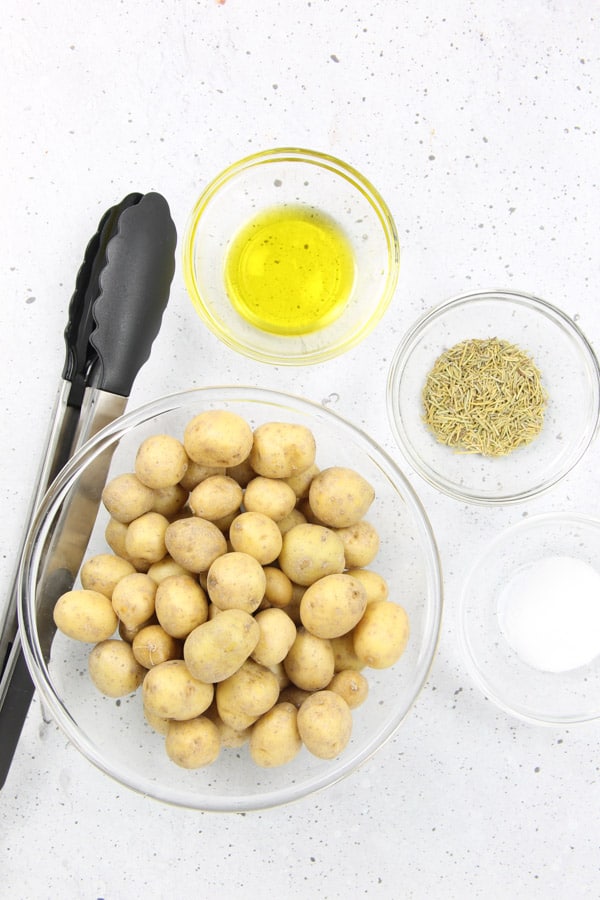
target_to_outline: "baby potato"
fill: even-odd
[[[264,514],[256,512],[244,512],[236,516],[229,529],[229,539],[234,550],[246,553],[254,557],[262,566],[267,565],[275,561],[279,555],[282,545],[282,535],[276,523]]]
[[[58,630],[72,639],[88,643],[98,643],[111,637],[117,627],[118,619],[110,600],[106,595],[97,591],[85,589],[75,589],[61,595],[55,605],[53,612],[53,618]]]
[[[360,620],[366,608],[366,591],[361,582],[344,573],[328,575],[318,580],[308,587],[302,597],[300,605],[300,619],[305,628],[310,632],[320,638],[335,638],[351,631]]]
[[[361,520],[355,524],[335,531],[341,539],[344,546],[346,568],[367,566],[374,560],[379,550],[380,543],[379,534],[373,525],[365,520]]]
[[[227,551],[227,543],[225,537],[215,524],[194,516],[170,523],[165,532],[165,541],[166,549],[170,556],[184,568],[190,572],[196,574],[208,570],[213,561]]]
[[[158,585],[167,578],[176,575],[187,574],[191,574],[179,564],[174,561],[167,553],[162,559],[151,565],[148,569],[147,573]]]
[[[356,655],[369,667],[379,669],[391,667],[400,657],[406,648],[409,636],[409,618],[403,607],[389,600],[380,600],[368,604],[362,618],[353,631],[353,644]]]
[[[277,704],[263,715],[254,725],[251,730],[249,742],[250,756],[257,765],[267,768],[275,767],[287,764],[296,757],[302,747],[302,743],[297,724],[298,712],[294,704],[283,702]]]
[[[146,574],[137,572],[126,576],[119,581],[115,587],[112,597],[112,604],[114,611],[127,628],[133,628],[146,622],[154,614],[155,606],[156,583]]]
[[[80,581],[84,589],[96,591],[103,594],[110,599],[115,586],[121,578],[136,571],[131,562],[116,555],[104,553],[90,558],[83,564],[80,573]]]
[[[239,509],[243,496],[242,487],[232,478],[223,474],[211,476],[202,481],[194,488],[189,497],[189,505],[195,515],[213,522],[230,515]]]
[[[332,529],[309,523],[296,525],[282,537],[282,545],[278,560],[281,568],[291,581],[303,586],[307,586],[327,575],[335,573],[342,573],[345,565],[344,548],[342,541]]]
[[[321,759],[332,759],[339,755],[349,742],[352,730],[352,713],[346,701],[338,694],[329,690],[321,690],[310,695],[299,708],[297,715],[297,725],[300,736],[304,744],[311,753]]]
[[[292,488],[282,480],[275,479],[262,476],[256,476],[247,485],[243,496],[245,511],[262,513],[274,521],[277,522],[289,515],[296,506],[296,496]]]
[[[282,536],[298,524],[305,524],[307,521],[306,517],[300,509],[296,507],[286,516],[278,521],[277,524],[282,535]]]
[[[188,456],[182,443],[173,436],[166,434],[156,434],[145,439],[138,448],[134,464],[135,474],[142,483],[153,489],[161,489],[170,487],[179,483],[184,476],[188,466]]]
[[[185,507],[189,494],[180,484],[170,486],[158,489],[154,489],[154,501],[152,511],[159,513],[170,519],[180,513]]]
[[[269,608],[256,613],[255,620],[259,625],[260,629],[259,639],[251,655],[254,661],[266,667],[274,666],[284,660],[296,637],[296,626],[286,613],[277,608]]]
[[[129,524],[121,522],[111,517],[108,522],[105,528],[105,540],[110,548],[116,556],[126,559],[127,555],[125,548],[125,539]]]
[[[90,653],[88,660],[88,667],[91,679],[98,690],[107,697],[118,698],[135,692],[142,683],[146,671],[135,658],[131,646],[126,642],[116,639],[108,639],[97,644]]]
[[[236,730],[222,720],[218,712],[215,701],[204,715],[212,721],[218,729],[221,747],[232,749],[238,748],[242,746],[248,741],[250,734],[250,727]]]
[[[224,680],[234,673],[252,653],[259,639],[260,627],[251,614],[239,609],[229,609],[221,612],[213,618],[195,628],[186,638],[183,651],[185,660],[193,676],[203,681],[213,684]]]
[[[253,469],[248,459],[246,459],[236,466],[228,467],[226,470],[226,474],[233,479],[243,488],[245,488],[249,481],[256,476],[256,472]]]
[[[308,498],[312,510],[321,522],[334,528],[343,528],[351,526],[363,519],[374,499],[374,489],[364,477],[352,469],[346,467],[334,466],[323,470],[313,478],[310,486]]]
[[[299,688],[292,684],[290,684],[281,690],[279,698],[279,702],[288,702],[293,704],[298,709],[307,697],[311,695],[311,692]]]
[[[110,516],[120,522],[127,524],[142,515],[152,510],[154,502],[154,494],[152,489],[140,481],[134,473],[124,473],[112,479],[104,488],[102,494],[102,501]]]
[[[201,716],[187,721],[170,721],[167,727],[165,739],[165,747],[168,757],[179,766],[188,769],[195,769],[207,766],[216,761],[220,752],[220,741],[218,729],[214,723],[206,716]]]
[[[153,730],[160,734],[165,735],[167,731],[170,720],[155,714],[149,710],[144,705],[143,710],[144,718]]]
[[[346,702],[351,709],[357,708],[367,699],[369,687],[367,679],[360,672],[350,669],[337,672],[327,687],[327,689],[340,695]]]
[[[207,621],[208,615],[208,600],[205,592],[195,578],[188,573],[169,575],[159,583],[155,597],[155,610],[158,621],[165,631],[174,638],[183,639],[195,628]]]
[[[259,426],[255,429],[252,447],[249,457],[250,464],[257,474],[271,478],[289,478],[309,468],[315,463],[316,447],[314,436],[308,427],[298,424],[271,422]]]
[[[222,466],[205,466],[193,461],[189,459],[187,471],[180,482],[180,487],[190,493],[200,482],[213,475],[222,475],[226,474],[226,469]]]
[[[335,664],[333,651],[329,640],[320,638],[310,633],[305,628],[299,627],[295,640],[283,662],[286,673],[292,683],[298,687],[308,691],[317,691],[326,687],[333,677]]]
[[[299,500],[306,498],[313,478],[319,473],[319,467],[314,463],[307,468],[296,474],[284,479],[284,482],[292,488],[297,499]]]
[[[158,624],[151,624],[139,630],[134,637],[131,645],[134,657],[146,670],[167,660],[181,658],[182,647],[180,642],[171,636]]]
[[[389,593],[388,585],[385,579],[377,572],[363,568],[349,568],[347,573],[361,582],[365,588],[367,595],[367,604],[376,600],[384,600],[388,599]]]
[[[335,671],[351,670],[360,671],[365,667],[365,663],[357,656],[354,650],[354,644],[353,631],[339,637],[330,639],[330,641],[334,655],[335,667]]]
[[[130,644],[132,644],[135,637],[142,629],[150,625],[157,624],[157,619],[153,614],[148,620],[132,627],[128,627],[121,621],[119,621],[118,628],[118,633],[121,639]]]
[[[183,660],[176,659],[163,662],[149,669],[145,674],[142,687],[144,707],[151,712],[163,718],[181,720],[192,719],[202,714],[211,704],[214,694],[213,684],[205,683],[193,677]]]
[[[142,559],[151,565],[163,559],[166,554],[165,534],[169,524],[169,520],[159,513],[151,511],[137,518],[129,524],[125,538],[125,548],[129,558]]]
[[[238,670],[229,677],[218,683],[215,689],[215,693],[217,709],[223,720],[227,722],[227,712],[238,711],[243,715],[257,718],[262,715],[276,703],[279,695],[279,683],[275,674],[265,667],[248,658]]]
[[[265,594],[266,577],[259,561],[249,554],[237,551],[232,551],[222,555],[213,562],[207,574],[207,591],[212,603],[222,610],[238,608],[252,614],[258,608]]]
[[[184,446],[188,455],[193,461],[206,466],[233,467],[244,461],[249,455],[253,442],[252,430],[247,422],[240,416],[228,410],[208,410],[195,416],[186,426],[184,432]]]
[[[269,606],[279,608],[285,607],[292,601],[293,591],[292,583],[288,577],[281,569],[273,566],[265,566],[263,569],[266,581],[264,599]]]

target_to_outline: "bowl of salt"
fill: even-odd
[[[462,594],[460,614],[462,646],[471,674],[485,696],[506,712],[533,724],[562,725],[600,718],[600,521],[576,512],[532,516],[503,532],[489,544],[468,573]]]

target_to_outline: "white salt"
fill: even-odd
[[[523,661],[535,669],[554,673],[572,670],[590,663],[600,652],[600,575],[593,567],[579,559],[563,556],[558,556],[540,560],[520,570],[504,589],[499,598],[498,616],[500,627],[508,643]]]

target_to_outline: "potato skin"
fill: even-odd
[[[129,559],[142,559],[150,565],[163,559],[166,554],[165,535],[170,521],[158,512],[150,511],[137,518],[129,524],[125,538],[125,548]]]
[[[366,520],[362,519],[353,525],[335,530],[344,545],[345,557],[345,564],[347,568],[368,566],[376,558],[380,544],[379,534],[373,525]]]
[[[239,484],[231,477],[221,474],[210,476],[199,483],[192,491],[189,497],[189,505],[195,515],[213,522],[217,521],[239,510],[243,497],[243,491]]]
[[[242,417],[228,410],[209,410],[195,416],[185,427],[183,444],[188,455],[193,461],[203,466],[233,467],[243,462],[249,455],[253,441],[252,429]]]
[[[153,489],[160,489],[175,486],[184,476],[188,466],[188,458],[182,443],[174,437],[167,434],[157,434],[149,437],[140,444],[136,455],[134,467],[136,475],[142,483]]]
[[[311,482],[308,496],[310,507],[316,517],[324,524],[336,528],[344,528],[354,525],[364,517],[374,499],[374,490],[367,480],[354,470],[346,467],[334,466],[320,471]]]
[[[97,689],[105,695],[114,698],[122,697],[135,692],[142,683],[146,671],[135,658],[130,645],[123,641],[115,639],[108,639],[97,644],[92,650],[88,659],[88,667],[91,678]]]
[[[125,473],[115,477],[105,487],[102,493],[102,502],[112,518],[122,523],[127,524],[152,509],[154,502],[154,494],[152,489],[142,483],[134,473]]]
[[[165,531],[165,545],[170,556],[184,568],[192,573],[197,574],[208,570],[213,561],[227,551],[227,543],[225,537],[215,524],[197,517],[188,517],[171,523]]]
[[[120,619],[128,629],[134,629],[138,626],[148,621],[155,611],[155,597],[157,586],[151,577],[144,573],[137,572],[126,576],[120,580],[113,591],[112,600],[113,609]]]
[[[110,599],[117,583],[124,575],[135,573],[135,568],[131,562],[114,554],[104,553],[90,558],[84,563],[80,572],[80,580],[83,588],[96,591],[103,594]]]
[[[227,719],[223,714],[225,710],[238,711],[245,716],[257,718],[273,707],[279,697],[279,684],[277,678],[270,670],[251,659],[247,659],[237,671],[216,686],[216,698],[217,710],[226,723]]]
[[[322,759],[332,759],[339,755],[348,743],[352,730],[352,713],[344,699],[335,692],[328,690],[321,690],[312,694],[303,702],[298,711],[297,718],[297,723],[300,736],[307,749],[314,755]]]
[[[144,706],[153,714],[165,719],[187,720],[201,715],[210,705],[214,696],[213,685],[202,682],[194,678],[183,660],[169,660],[151,668],[145,674],[142,688]]]
[[[284,666],[287,676],[295,686],[308,691],[316,691],[324,688],[333,678],[335,664],[333,650],[329,641],[312,635],[305,628],[301,627],[297,631],[297,636],[284,661]]]
[[[207,621],[208,615],[208,600],[205,592],[195,578],[188,573],[170,575],[160,582],[157,588],[155,599],[155,610],[158,621],[165,631],[174,638],[185,639],[192,630]]]
[[[249,457],[250,463],[256,474],[270,478],[289,478],[309,468],[315,463],[316,447],[314,436],[308,427],[298,424],[271,422],[260,425],[255,429],[252,448]]]
[[[367,595],[367,604],[376,600],[387,600],[389,596],[389,588],[386,579],[378,573],[370,569],[364,568],[350,568],[347,573],[361,582],[365,588]]]
[[[361,582],[351,576],[342,573],[329,575],[318,580],[308,587],[302,597],[300,604],[300,617],[303,625],[310,632],[320,638],[335,638],[351,631],[360,620],[366,608],[366,591]]]
[[[344,549],[342,541],[333,530],[320,525],[306,523],[295,526],[283,535],[281,550],[279,554],[279,564],[283,572],[295,583],[302,586],[307,586],[327,575],[343,572],[345,563]]]
[[[339,694],[346,702],[351,709],[354,709],[361,705],[367,698],[369,687],[368,682],[364,675],[357,671],[348,669],[337,672],[327,687],[327,689]]]
[[[65,593],[60,597],[55,605],[53,613],[54,621],[59,631],[71,638],[83,642],[94,644],[107,639],[115,632],[118,624],[118,619],[110,601],[104,594],[94,591],[83,589],[76,589]]]
[[[273,520],[261,513],[248,511],[240,513],[232,522],[229,531],[229,538],[233,549],[253,556],[263,566],[274,562],[280,554],[282,543],[282,535],[277,525]]]
[[[358,658],[362,660],[366,666],[378,669],[388,668],[398,660],[406,648],[409,636],[409,621],[406,611],[400,605],[388,600],[381,600],[368,604],[362,619],[353,630],[353,640],[354,650]]]
[[[213,562],[207,574],[207,591],[212,602],[222,610],[235,608],[244,610],[249,613],[253,613],[259,606],[264,596],[266,587],[266,577],[259,561],[249,554],[236,551],[232,551],[222,555]]]
[[[258,663],[265,666],[274,666],[284,660],[296,637],[296,626],[284,611],[275,607],[259,611],[255,616],[255,620],[260,626],[260,636],[251,657]]]
[[[259,625],[249,613],[238,609],[230,609],[221,612],[213,618],[194,629],[185,640],[183,650],[184,658],[193,676],[207,683],[213,684],[224,680],[234,673],[250,655],[255,647],[260,635]]]
[[[170,759],[181,767],[188,769],[195,769],[210,765],[219,757],[221,743],[218,730],[215,724],[206,716],[201,716],[187,721],[170,721],[167,727],[165,739],[165,746],[166,752]]]
[[[171,659],[181,658],[181,645],[179,641],[167,634],[159,624],[151,624],[139,630],[133,639],[131,645],[134,657],[145,669],[149,669],[156,665]]]
[[[252,728],[249,740],[249,749],[251,757],[256,764],[265,768],[270,768],[285,765],[295,758],[302,746],[302,742],[297,724],[297,709],[292,703],[282,702],[277,704],[262,716]]]
[[[292,488],[282,480],[267,478],[263,476],[256,476],[247,484],[244,494],[244,506],[247,511],[262,513],[277,522],[289,515],[295,507],[296,501],[296,496]]]

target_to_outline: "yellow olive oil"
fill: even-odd
[[[265,331],[286,335],[306,334],[322,328],[336,319],[344,309],[353,288],[355,267],[354,256],[348,239],[340,227],[329,217],[311,207],[273,207],[254,218],[242,228],[233,240],[225,262],[225,279],[227,292],[234,307],[248,322]]]

